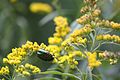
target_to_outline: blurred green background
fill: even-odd
[[[27,40],[35,42],[33,41],[35,41],[39,43],[39,44],[43,42],[43,43],[47,44],[47,41],[48,37],[52,36],[52,35],[54,32],[55,26],[53,22],[53,18],[58,15],[61,15],[67,17],[70,24],[74,21],[81,15],[80,13],[80,9],[83,5],[83,0],[16,0],[16,2],[14,3],[10,1],[12,0],[0,0],[0,66],[2,66],[2,58],[7,56],[8,53],[10,53],[12,48],[18,47],[25,43]],[[102,10],[102,13],[101,18],[112,20],[116,22],[120,23],[120,0],[100,0],[100,1],[98,4]],[[50,14],[38,13],[32,13],[29,9],[30,4],[34,2],[42,2],[47,3],[51,5],[53,9],[53,12],[49,13]],[[35,56],[37,55],[33,55],[29,60],[29,62],[34,64],[35,65],[40,67],[43,71],[47,69],[49,63],[51,66],[51,62],[48,62],[42,61]],[[116,77],[120,76],[118,73],[117,75],[109,79],[104,79],[107,80],[115,80]],[[109,76],[113,75],[111,72],[108,72],[107,76]],[[120,32],[115,31],[116,34],[120,35]],[[114,68],[113,72],[119,67],[115,68]],[[116,66],[111,66],[113,67],[118,66],[120,65],[114,65]],[[119,52],[120,51],[120,47],[118,47]],[[120,72],[120,67],[119,69],[119,74]],[[108,71],[110,71],[109,69]],[[113,74],[115,75],[115,73]],[[28,78],[27,80],[29,80]],[[31,80],[33,80],[32,78]],[[111,70],[111,67],[110,68]]]

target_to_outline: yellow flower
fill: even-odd
[[[120,43],[120,36],[107,34],[105,35],[99,35],[95,38],[98,40],[102,40],[111,41],[116,43]]]
[[[6,67],[2,67],[0,70],[0,75],[8,75],[9,74],[9,70],[8,66],[4,66]]]
[[[75,59],[75,57],[81,54],[81,52],[79,51],[72,51],[74,52],[69,52],[68,55],[67,61],[70,66],[70,68],[74,69],[75,67],[76,65],[77,67],[78,63]]]
[[[31,12],[35,13],[40,12],[48,13],[52,12],[52,8],[49,4],[38,2],[33,2],[35,3],[31,3],[29,9],[30,7]]]
[[[48,45],[48,48],[47,46],[45,50],[50,52],[50,54],[51,54],[55,57],[61,56],[60,55],[61,48],[56,45]]]
[[[21,63],[24,58],[30,54],[32,54],[34,52],[39,50],[40,48],[40,46],[36,43],[38,42],[33,42],[35,43],[28,41],[27,40],[26,44],[22,45],[23,46],[18,48],[12,49],[12,52],[11,53],[7,55],[7,58],[3,58],[3,62],[6,63],[13,65],[17,65]]]
[[[92,31],[91,27],[86,27],[85,25],[85,27],[75,30],[71,35],[71,37],[75,38],[77,36],[82,36],[87,34],[91,32]]]
[[[109,60],[110,64],[114,64],[118,62],[118,59],[114,59],[110,58]]]
[[[120,24],[119,23],[111,22],[110,25],[113,29],[120,29]]]
[[[58,16],[54,18],[54,23],[55,21],[56,26],[60,27],[63,26],[68,26],[67,18],[60,16]]]
[[[83,52],[77,51],[69,51],[68,54],[62,55],[58,57],[57,57],[56,61],[53,61],[58,64],[62,67],[64,68],[65,65],[63,65],[67,63],[70,67],[70,68],[74,69],[76,65],[77,67],[78,63],[75,59],[76,56],[83,57],[84,57],[82,53]]]
[[[40,47],[37,42],[34,42],[33,47],[33,52],[36,51],[37,51],[41,48]]]
[[[95,38],[98,40],[102,40],[103,38],[103,36],[101,35],[99,35]]]
[[[83,13],[87,12],[88,11],[90,7],[89,6],[85,6],[81,8],[80,12]]]
[[[104,58],[105,56],[105,54],[103,53],[99,53],[99,57],[101,58]]]
[[[87,21],[91,19],[91,15],[87,14],[86,14],[82,16],[76,20],[79,24],[83,24],[87,23]]]
[[[83,38],[84,35],[89,34],[92,30],[91,26],[88,24],[85,25],[85,26],[81,28],[76,30],[72,33],[71,33],[69,38],[70,40],[69,44],[70,43],[79,44],[81,44],[85,45],[87,41],[87,38]]]
[[[101,20],[102,26],[114,29],[119,30],[120,30],[120,23],[116,23],[112,21],[111,22],[107,20],[103,20],[102,21]]]
[[[25,68],[30,69],[31,69],[33,74],[40,73],[41,70],[39,68],[28,63],[26,63],[25,66]]]
[[[101,65],[102,64],[99,60],[95,59],[97,58],[97,53],[96,52],[92,53],[90,52],[85,53],[87,54],[88,58],[88,66],[91,68],[97,67]]]
[[[78,36],[74,38],[73,37],[69,38],[71,39],[71,43],[80,44],[86,44],[87,40],[88,39],[84,38]]]
[[[33,51],[37,51],[41,48],[40,47],[37,43],[38,42],[33,42],[35,43],[28,41],[27,41],[25,45],[22,45],[22,48],[26,50]]]
[[[25,76],[30,76],[31,74],[35,74],[40,73],[41,70],[39,68],[28,63],[26,63],[25,66],[23,65],[18,66],[17,70],[16,68],[16,72],[21,74]]]
[[[63,37],[67,35],[70,31],[70,29],[67,25],[66,27],[64,26],[61,27],[57,26],[55,30],[56,30],[57,35],[54,34],[54,36],[59,37]]]
[[[24,66],[23,65],[19,65],[21,66],[17,67],[18,68],[14,70],[18,73],[21,73],[26,70]]]
[[[25,76],[30,76],[30,73],[28,71],[24,71],[21,73]]]
[[[99,16],[101,12],[99,9],[95,9],[92,14],[94,17]]]
[[[62,42],[62,38],[56,37],[49,37],[48,41],[50,45],[51,44],[58,44]]]
[[[67,50],[65,51],[70,51],[74,49],[74,47],[70,45],[71,43],[71,41],[69,37],[68,39],[64,40],[61,44],[62,49]]]
[[[47,46],[43,43],[40,44],[40,49],[45,49]]]
[[[54,33],[54,37],[61,37],[62,38],[66,36],[70,31],[70,27],[68,25],[67,18],[60,16],[57,17],[56,18],[55,16],[54,21],[56,25],[55,31],[57,32]]]
[[[77,56],[85,58],[87,57],[80,51],[75,50],[74,52],[73,50],[73,54],[76,56]]]

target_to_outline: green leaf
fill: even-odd
[[[62,79],[50,77],[44,77],[39,79],[40,80],[60,80]]]
[[[76,20],[72,22],[70,26],[73,33],[74,30],[82,28],[82,25],[78,24],[76,21]]]
[[[50,13],[44,17],[39,21],[39,25],[42,26],[43,26],[54,19],[54,17],[61,15],[56,11],[55,11],[51,13]],[[68,9],[62,9],[61,11],[63,12],[62,15],[69,14],[73,13],[73,11]]]

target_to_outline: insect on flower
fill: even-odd
[[[45,61],[52,61],[54,59],[52,55],[47,51],[42,49],[41,49],[37,52],[37,56],[41,59]]]

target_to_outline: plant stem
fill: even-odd
[[[65,70],[64,68],[64,73],[69,73],[69,65],[66,65]],[[63,80],[66,80],[67,78],[68,77],[63,75]]]
[[[14,72],[13,70],[12,80],[16,79],[15,78],[15,66],[13,66]]]
[[[92,41],[93,39],[91,49],[90,51],[91,51],[94,49],[96,38],[96,31],[94,30],[95,33],[93,38]]]
[[[62,11],[61,10],[61,6],[59,2],[59,0],[53,0],[52,3],[53,5],[56,9],[59,14],[60,16]]]
[[[92,73],[90,68],[88,66],[88,68],[89,80],[93,80],[92,77]]]
[[[54,74],[67,76],[72,77],[76,79],[80,80],[82,79],[72,74],[68,73],[64,73],[56,71],[44,71],[46,72],[41,72],[38,74]]]
[[[82,78],[82,74],[83,75],[79,68],[76,66],[77,71],[80,73],[80,78]]]
[[[101,80],[99,77],[94,74],[91,75],[94,76],[97,80]]]

